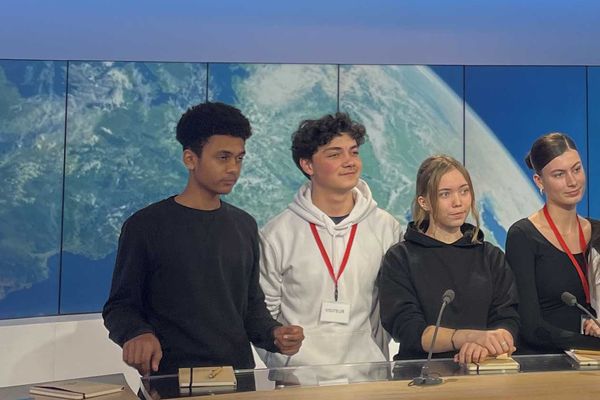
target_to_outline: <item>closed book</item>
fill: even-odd
[[[31,386],[29,391],[31,394],[70,399],[84,399],[116,393],[124,390],[124,385],[103,383],[85,380],[69,380],[67,381],[53,382]]]
[[[519,363],[512,358],[504,354],[503,355],[488,357],[483,361],[478,363],[467,363],[467,371],[478,372],[476,373],[487,371],[518,371],[520,367]]]
[[[600,351],[589,350],[572,349],[564,352],[570,357],[580,366],[600,366]]]
[[[237,382],[233,368],[230,366],[221,366],[217,367],[205,367],[183,368],[179,368],[179,387],[196,387],[219,386],[235,386]]]

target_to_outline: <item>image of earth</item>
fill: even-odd
[[[286,207],[305,178],[291,161],[290,136],[302,120],[344,110],[367,127],[368,141],[361,149],[363,175],[380,207],[390,211],[404,227],[409,220],[416,172],[421,161],[431,154],[445,153],[464,161],[473,178],[485,238],[503,247],[508,226],[541,206],[543,201],[520,166],[487,124],[462,100],[462,67],[317,65],[152,63],[0,61],[0,177],[4,189],[0,195],[0,253],[0,319],[99,311],[107,297],[121,224],[129,215],[148,204],[177,193],[184,187],[187,175],[181,163],[181,148],[175,140],[175,124],[187,107],[209,99],[235,105],[247,115],[253,125],[253,135],[246,144],[247,155],[241,177],[233,192],[223,199],[250,212],[261,226]]]

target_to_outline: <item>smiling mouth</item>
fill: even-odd
[[[579,194],[580,190],[581,189],[578,189],[573,191],[567,192],[565,193],[569,196],[574,196],[578,194]]]

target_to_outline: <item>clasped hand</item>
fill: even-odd
[[[594,321],[590,319],[586,319],[583,323],[583,334],[596,337],[600,337],[600,328]]]
[[[514,340],[511,333],[504,329],[498,329],[489,331],[471,330],[466,332],[465,340],[458,353],[454,358],[455,361],[461,363],[482,362],[488,356],[495,356],[506,353],[510,356],[516,349],[514,345]]]
[[[273,333],[274,339],[274,343],[282,354],[287,355],[293,355],[298,352],[304,339],[303,328],[295,325],[287,325],[285,326],[281,326],[274,328]]]

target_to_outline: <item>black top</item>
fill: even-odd
[[[576,296],[579,303],[585,306],[585,294],[578,274],[567,254],[557,248],[542,235],[528,218],[524,218],[512,225],[507,234],[506,250],[507,258],[514,272],[520,298],[519,312],[522,320],[521,338],[525,345],[521,347],[529,351],[540,352],[560,351],[573,348],[600,349],[600,339],[580,334],[582,310],[564,304],[561,299],[561,294],[566,291]],[[585,254],[573,254],[583,269]],[[592,233],[598,229],[596,223],[592,221]]]
[[[264,303],[264,296],[259,284],[259,259],[258,236],[256,222],[249,214],[222,201],[219,210],[204,211],[181,206],[171,197],[137,212],[124,223],[121,233],[110,295],[103,311],[104,321],[112,339],[119,345],[142,333],[153,332],[161,343],[163,354],[159,373],[172,373],[177,367],[211,365],[231,365],[235,368],[251,368],[255,366],[249,341],[272,352],[278,351],[273,342],[272,329],[280,324],[272,319]]]
[[[410,222],[403,242],[399,242],[390,248],[384,258],[379,278],[381,314],[383,327],[400,343],[399,353],[393,358],[423,358],[427,353],[422,349],[421,340],[424,329],[430,325],[435,325],[442,301],[442,295],[448,288],[455,291],[455,300],[446,307],[441,323],[442,327],[458,329],[474,329],[483,330],[503,328],[509,330],[515,339],[519,328],[519,320],[517,312],[517,292],[511,272],[500,249],[484,240],[481,232],[476,243],[471,242],[474,226],[467,224],[462,225],[463,237],[453,244],[443,243],[420,232]],[[454,353],[438,353],[436,357],[451,357]]]

